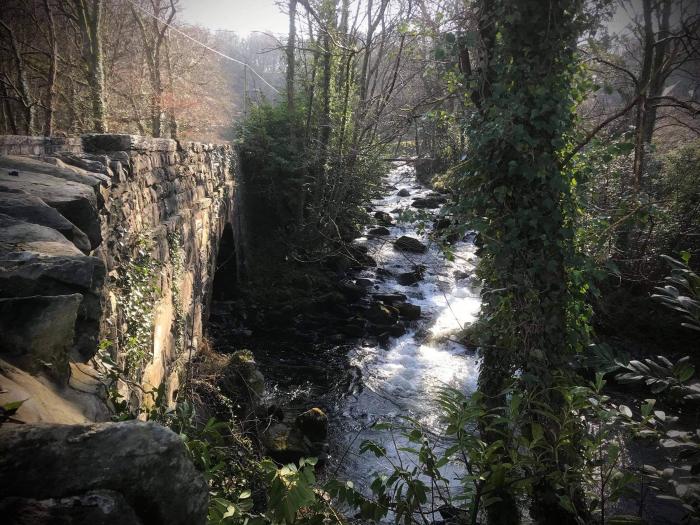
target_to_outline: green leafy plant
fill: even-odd
[[[654,288],[658,292],[651,297],[665,306],[682,314],[683,321],[680,325],[693,330],[700,331],[700,277],[689,268],[690,254],[686,252],[681,252],[682,262],[667,255],[661,255],[671,268],[671,275],[665,278],[666,286]]]

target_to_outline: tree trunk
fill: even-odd
[[[56,96],[57,62],[58,54],[58,49],[55,28],[55,22],[52,8],[50,4],[49,0],[44,0],[44,7],[48,22],[50,52],[49,59],[49,70],[47,76],[47,98],[45,111],[44,136],[50,136],[53,132],[54,109]]]
[[[569,95],[575,67],[574,49],[580,30],[577,14],[582,8],[583,0],[561,0],[544,6],[540,0],[482,0],[479,23],[482,45],[475,67],[480,80],[474,97],[478,104],[478,121],[469,128],[469,175],[463,179],[462,204],[480,223],[484,244],[480,266],[486,277],[482,310],[483,329],[480,343],[485,357],[479,375],[479,390],[485,395],[486,409],[506,410],[505,388],[515,382],[525,401],[535,396],[556,415],[563,409],[563,399],[551,393],[566,383],[567,362],[576,344],[583,344],[584,334],[567,322],[567,314],[578,298],[568,287],[567,267],[573,259],[572,228],[566,224],[571,189],[567,174],[561,172],[559,160],[574,119]],[[539,464],[526,467],[534,486],[530,514],[537,524],[569,525],[586,516],[586,507],[568,510],[559,503],[577,486],[558,487],[568,468],[575,468],[580,460],[573,444],[565,450],[567,463],[546,447],[538,456]],[[490,494],[502,500],[488,507],[488,524],[519,523],[519,514],[508,471],[502,465],[510,463],[509,427],[487,419],[480,424],[485,442],[492,445],[507,436],[500,452],[495,453],[486,478],[492,483]],[[536,407],[523,402],[521,434],[527,438],[539,424],[548,438],[557,439],[560,430],[551,419],[543,421]]]
[[[78,24],[80,28],[83,41],[83,59],[86,65],[87,73],[87,81],[90,93],[92,125],[95,132],[102,133],[107,131],[104,94],[104,75],[102,46],[101,23],[103,4],[103,0],[73,0],[78,16]]]
[[[8,35],[9,46],[15,66],[15,72],[17,80],[15,84],[15,91],[21,105],[25,126],[24,131],[26,135],[34,135],[35,117],[35,104],[31,97],[30,86],[27,77],[26,66],[17,40],[14,31],[4,21],[0,20],[0,24]]]
[[[670,17],[672,4],[671,0],[665,0],[662,2],[661,13],[659,23],[659,29],[654,47],[654,55],[652,63],[649,85],[649,98],[653,99],[663,94],[666,79],[665,64],[664,63],[667,57],[668,47],[668,41],[664,39],[670,36]],[[653,104],[648,104],[643,131],[643,139],[646,145],[651,144],[656,123],[657,113],[657,107]]]
[[[296,36],[296,24],[295,24],[297,5],[297,0],[289,0],[288,6],[289,10],[289,32],[286,51],[287,59],[286,89],[287,91],[287,104],[289,112],[293,115],[295,108],[295,91],[294,87],[295,77],[295,58]]]
[[[643,55],[638,88],[638,100],[635,124],[635,142],[633,168],[633,186],[635,191],[639,191],[645,167],[645,158],[646,148],[645,135],[648,117],[648,99],[653,62],[654,46],[655,41],[652,18],[652,5],[651,0],[642,0],[644,24],[643,29]]]

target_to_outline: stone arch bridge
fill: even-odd
[[[230,146],[121,135],[86,135],[80,138],[0,136],[0,404],[26,399],[14,417],[28,423],[89,423],[109,417],[99,394],[104,382],[97,369],[103,366],[123,369],[129,380],[117,382],[121,394],[135,406],[149,405],[154,397],[143,393],[159,389],[170,405],[183,384],[186,365],[202,340],[202,327],[214,283],[220,239],[225,232],[227,259],[235,252],[236,264],[240,264],[238,207],[236,161]],[[128,389],[128,381],[141,387]]]

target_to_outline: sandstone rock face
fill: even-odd
[[[16,193],[0,192],[0,213],[18,220],[50,228],[60,233],[75,245],[78,249],[87,254],[91,248],[89,240],[83,232],[55,209],[49,206],[40,198],[24,193]]]
[[[75,225],[88,236],[93,250],[101,243],[100,221],[96,194],[88,185],[39,172],[23,171],[18,171],[0,166],[0,191],[11,192],[25,192],[41,199],[47,204],[57,210],[67,219]],[[17,176],[9,174],[17,171]]]
[[[134,422],[84,425],[3,425],[0,429],[0,508],[11,509],[33,507],[36,511],[58,516],[70,516],[73,524],[112,523],[132,523],[182,525],[205,524],[208,498],[208,485],[200,473],[195,470],[179,436],[159,424]],[[130,514],[136,517],[137,521],[125,521]],[[40,519],[31,523],[57,523]]]
[[[79,293],[70,295],[38,296],[0,299],[0,331],[3,335],[0,341],[0,354],[11,356],[23,369],[33,372],[45,372],[52,377],[66,381],[69,373],[68,357],[74,338],[74,330],[82,297]]]

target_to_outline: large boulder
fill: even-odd
[[[258,406],[262,398],[265,387],[265,382],[264,377],[258,368],[253,355],[249,350],[238,350],[232,354],[229,362],[225,367],[220,381],[222,392],[230,397],[243,400],[250,406],[251,410],[255,410]]]
[[[386,236],[390,235],[390,230],[384,226],[377,226],[379,227],[372,228],[367,232],[371,235],[380,236]]]
[[[377,211],[374,215],[374,218],[378,220],[382,225],[387,226],[391,226],[395,223],[394,222],[393,218],[389,213],[381,211]]]
[[[295,420],[295,424],[302,432],[306,436],[313,442],[322,442],[326,440],[328,432],[328,417],[320,408],[314,407],[298,416]]]
[[[80,256],[84,255],[77,248],[60,233],[52,228],[19,220],[10,216],[0,213],[0,256],[8,254],[21,252],[61,256]]]
[[[397,309],[392,306],[390,306],[378,303],[373,303],[370,308],[365,311],[365,318],[376,325],[390,325],[395,323],[398,321],[399,313]]]
[[[400,251],[410,252],[415,253],[424,253],[427,251],[427,247],[422,242],[415,238],[407,236],[400,236],[394,243],[394,248]]]
[[[0,502],[0,514],[6,518],[5,525],[24,525],[89,524],[112,525],[140,525],[145,523],[137,517],[133,509],[121,494],[111,491],[90,491],[84,494],[62,498],[52,498],[41,500],[29,498],[6,498]]]
[[[280,463],[288,463],[297,462],[300,458],[314,456],[314,448],[312,443],[309,438],[305,436],[300,429],[295,426],[290,426],[284,423],[274,423],[266,428],[260,437],[266,454]]]
[[[103,261],[99,258],[86,256],[61,234],[50,228],[17,220],[7,216],[0,214],[0,298],[81,294],[83,298],[79,309],[76,327],[77,339],[74,346],[86,360],[96,353],[102,308],[102,288],[106,271]]]
[[[51,228],[59,232],[69,240],[84,253],[88,253],[91,248],[89,240],[84,233],[55,209],[47,205],[44,201],[37,197],[24,193],[18,193],[0,192],[0,213],[22,221]]]
[[[0,339],[0,353],[9,357],[24,370],[36,373],[43,372],[60,381],[67,382],[69,371],[68,360],[74,341],[74,331],[82,296],[78,294],[53,296],[37,296],[13,298],[0,298],[0,331],[3,335]]]
[[[180,437],[166,428],[155,423],[131,421],[118,423],[104,423],[88,425],[3,425],[0,430],[0,506],[11,509],[22,500],[40,502],[51,499],[82,502],[65,523],[84,525],[104,522],[94,519],[96,509],[84,516],[84,507],[94,494],[108,495],[110,501],[119,507],[126,516],[131,508],[138,522],[104,521],[108,523],[139,523],[159,525],[196,525],[205,523],[208,503],[208,486],[204,478],[194,467]]]
[[[446,203],[446,198],[442,196],[435,196],[431,195],[423,198],[416,198],[413,200],[411,205],[415,208],[422,209],[434,209],[439,208],[442,204]]]
[[[104,168],[87,171],[76,167],[69,167],[59,159],[54,157],[44,157],[40,159],[24,156],[0,155],[0,167],[19,172],[19,176],[22,176],[22,172],[44,173],[60,179],[87,185],[97,194],[101,186],[109,186],[111,183],[110,177],[100,172]]]
[[[403,302],[401,303],[397,303],[395,306],[399,312],[400,316],[405,318],[409,320],[416,320],[420,318],[421,312],[421,306],[412,304],[412,303]]]
[[[397,277],[397,283],[404,286],[409,286],[418,283],[423,277],[423,271],[419,269],[416,269],[411,271],[398,274]]]
[[[87,235],[93,250],[102,242],[100,221],[98,210],[98,198],[95,192],[89,185],[65,179],[44,173],[14,170],[0,167],[0,191],[11,192],[23,192],[36,196],[55,209]]]

